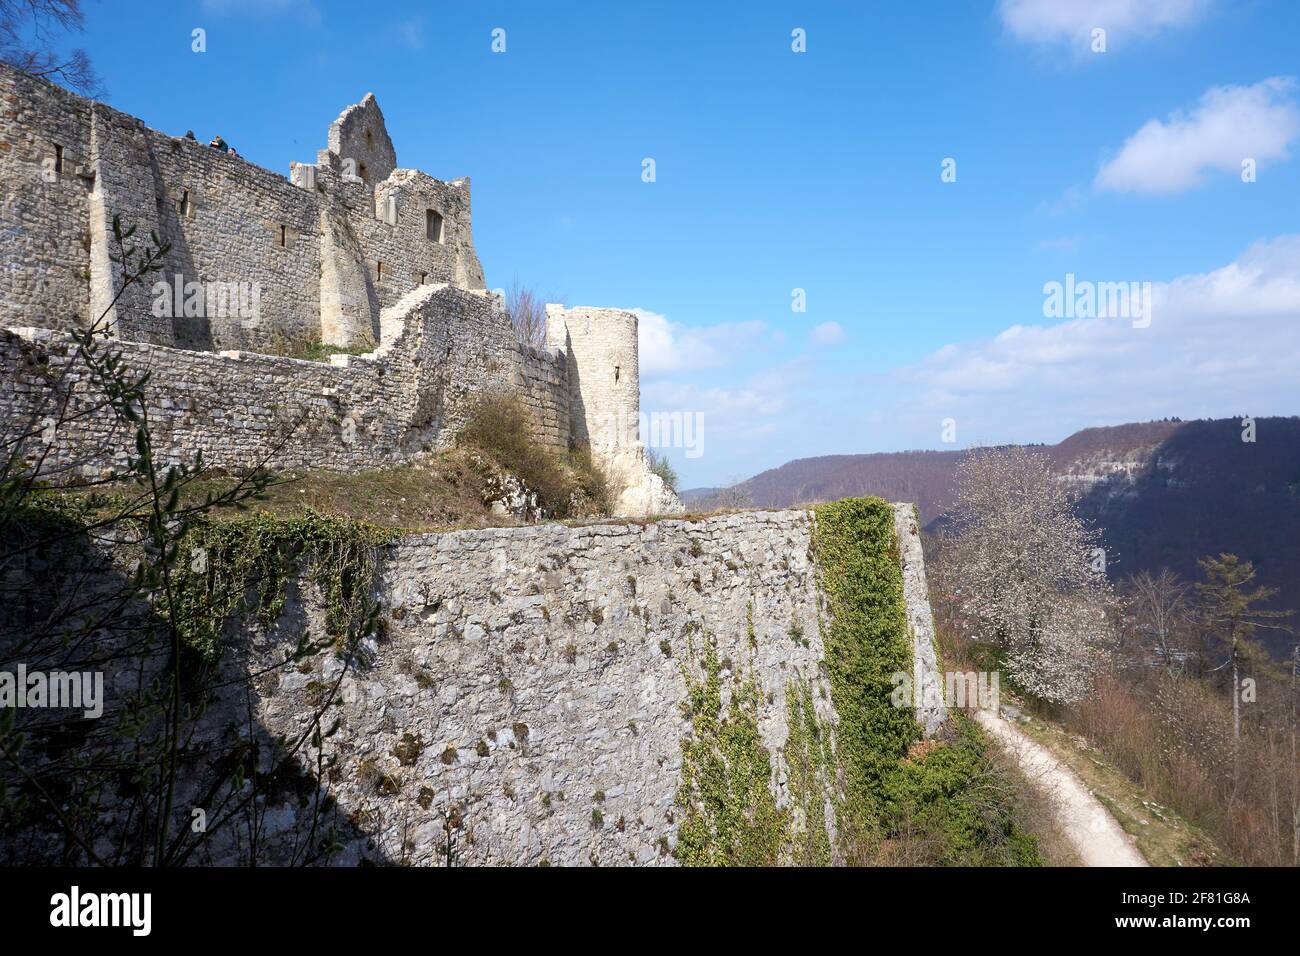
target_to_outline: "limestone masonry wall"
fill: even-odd
[[[446,286],[423,286],[384,314],[385,340],[374,352],[359,356],[340,354],[327,363],[235,351],[212,353],[123,342],[114,344],[130,369],[152,373],[149,408],[156,456],[169,463],[191,462],[199,451],[207,461],[234,468],[259,464],[275,450],[271,465],[278,468],[353,471],[408,461],[423,452],[447,447],[466,421],[477,394],[514,388],[533,412],[540,442],[566,448],[569,439],[564,370],[549,354],[519,346],[495,296]],[[85,465],[90,472],[135,452],[133,435],[121,433],[110,412],[78,416],[98,395],[77,375],[63,386],[73,397],[68,423],[52,433],[44,431],[40,421],[53,414],[51,383],[58,380],[76,346],[70,334],[46,329],[0,330],[0,414],[8,438],[30,420],[36,432],[20,449],[30,462],[43,455],[46,469]]]
[[[89,194],[92,183],[89,128],[92,103],[49,83],[0,67],[0,217],[0,325],[38,325],[63,328],[83,326],[89,322],[90,230]],[[62,145],[61,156],[54,144]]]
[[[330,139],[349,155],[322,149],[315,164],[294,164],[292,180],[203,143],[148,128],[141,120],[0,65],[0,180],[6,185],[0,225],[7,265],[0,279],[0,325],[68,328],[95,319],[120,287],[120,272],[110,261],[113,216],[138,227],[138,243],[152,230],[172,245],[163,270],[124,295],[113,311],[119,338],[201,350],[243,349],[276,352],[322,340],[322,314],[339,309],[339,294],[365,307],[354,337],[376,332],[379,312],[422,283],[445,283],[481,290],[485,282],[470,236],[469,180],[444,183],[416,170],[395,169],[395,154],[373,95],[348,110],[331,129]],[[176,282],[245,283],[258,289],[256,316],[218,308],[210,300],[181,314],[158,315],[156,282]],[[340,263],[324,261],[329,257],[353,259],[363,290],[338,289]],[[321,243],[331,226],[349,233],[344,241]],[[340,139],[340,123],[353,132]]]
[[[628,310],[582,307],[568,309],[556,304],[546,305],[546,340],[548,348],[565,360],[574,441],[587,443],[621,492],[617,509],[619,514],[640,515],[670,514],[681,510],[675,495],[648,466],[646,450],[640,435],[640,409],[638,317]]]
[[[789,804],[787,695],[792,685],[809,688],[819,720],[835,725],[819,622],[825,608],[812,553],[813,515],[803,511],[733,513],[704,520],[569,527],[556,525],[423,535],[404,539],[387,550],[381,564],[379,593],[387,625],[370,668],[345,675],[328,721],[341,720],[335,743],[340,760],[329,789],[358,829],[335,862],[377,861],[440,865],[446,862],[446,819],[454,819],[453,848],[457,864],[673,865],[681,815],[674,801],[682,781],[682,741],[693,732],[685,710],[687,672],[698,677],[704,642],[715,640],[724,696],[751,679],[758,687],[758,729],[772,760],[770,787],[781,806]],[[343,666],[330,655],[261,686],[256,715],[266,734],[294,734]],[[268,808],[267,861],[301,838],[302,814],[293,803]],[[288,627],[284,641],[272,634],[251,640],[250,668],[283,653],[295,630]],[[297,605],[286,612],[293,623],[311,626],[320,610]],[[916,531],[900,518],[895,525],[905,547]]]

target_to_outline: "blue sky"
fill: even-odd
[[[312,161],[339,110],[373,90],[384,110],[400,163],[445,179],[472,177],[475,242],[491,288],[519,280],[568,303],[642,309],[642,408],[704,415],[703,455],[667,449],[686,486],[722,483],[805,455],[945,447],[942,420],[952,419],[957,447],[995,441],[1056,441],[1081,427],[1158,417],[1300,414],[1300,88],[1300,3],[1264,0],[981,0],[922,3],[417,3],[314,0],[197,0],[162,4],[118,0],[87,4],[86,46],[116,106],[169,133],[221,134],[250,160],[286,174],[290,160]],[[1044,285],[1070,274],[1095,282],[1152,282],[1155,307],[1148,328],[1115,316],[1058,319],[1044,316]],[[193,28],[207,30],[207,52],[191,52]],[[506,30],[506,53],[491,52],[492,29]],[[1239,162],[1256,159],[1256,182],[1243,183]],[[943,159],[956,160],[956,182],[941,182]],[[793,289],[805,289],[807,312],[791,311]],[[806,30],[806,53],[791,50],[793,29]],[[1095,27],[1105,28],[1106,52],[1091,51]],[[641,181],[644,158],[655,159],[656,182]]]

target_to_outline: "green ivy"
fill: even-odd
[[[811,686],[807,681],[791,681],[786,688],[788,735],[784,751],[788,772],[788,787],[796,818],[792,821],[791,836],[792,863],[805,866],[826,866],[831,862],[831,848],[826,819],[826,797],[831,779],[828,769],[835,766],[830,731],[816,716]]]
[[[681,864],[696,866],[776,866],[789,837],[789,812],[777,808],[770,784],[772,773],[770,756],[762,741],[758,726],[759,690],[752,680],[736,680],[727,708],[723,706],[720,662],[713,637],[706,633],[704,649],[699,661],[700,675],[692,673],[697,657],[692,643],[684,675],[687,687],[686,710],[692,725],[692,735],[682,741],[682,781],[675,800],[682,813],[675,856]]]
[[[896,708],[891,704],[892,674],[912,670],[911,640],[905,612],[903,586],[892,507],[880,498],[856,498],[820,505],[815,509],[814,552],[820,585],[828,603],[828,619],[822,628],[833,703],[837,713],[836,749],[844,787],[836,810],[839,833],[857,841],[880,833],[886,782],[921,732],[911,708]]]
[[[183,571],[179,588],[179,622],[186,649],[209,661],[220,652],[222,632],[233,614],[250,614],[266,625],[274,623],[284,610],[289,582],[305,571],[307,580],[317,587],[324,605],[326,635],[340,644],[368,628],[378,549],[393,539],[394,532],[358,522],[308,512],[286,517],[262,513],[227,521],[206,521],[191,528],[183,543]]]

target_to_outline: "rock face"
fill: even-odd
[[[663,480],[659,475],[643,470],[640,475],[640,480],[623,491],[616,506],[616,513],[624,515],[639,515],[654,516],[679,514],[684,510],[684,506],[676,494]]]

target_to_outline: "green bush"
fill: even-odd
[[[670,490],[676,493],[679,479],[678,475],[666,456],[652,449],[647,448],[647,465],[650,472],[659,476]]]
[[[1014,817],[1014,806],[1007,795],[1012,783],[993,765],[987,753],[989,742],[981,729],[964,715],[954,715],[955,738],[947,743],[939,743],[903,760],[884,783],[886,833],[889,838],[906,837],[926,848],[929,864],[987,866],[991,865],[1040,866],[1036,837],[1019,830]]]

